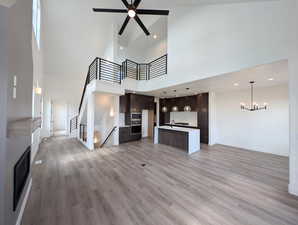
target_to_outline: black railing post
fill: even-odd
[[[127,78],[127,72],[128,74],[127,65],[127,59],[125,62],[125,78]]]
[[[101,80],[101,62],[102,64],[101,58],[97,58],[97,74],[98,78],[96,79]]]
[[[146,64],[146,80],[149,80],[149,65],[151,64]]]
[[[167,54],[165,55],[166,59],[166,73],[164,74],[168,74],[168,55]]]

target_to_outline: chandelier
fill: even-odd
[[[255,101],[254,103],[254,98],[253,94],[254,96],[253,88],[255,87],[253,87],[255,83],[255,81],[251,81],[250,83],[251,87],[251,101],[249,105],[247,105],[244,103],[240,103],[241,109],[242,110],[251,111],[266,110],[268,109],[268,105],[269,104],[265,103],[262,105],[258,105]]]

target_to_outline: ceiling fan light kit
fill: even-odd
[[[119,35],[122,35],[131,18],[135,19],[135,20],[142,29],[147,36],[151,35],[150,34],[150,33],[144,24],[141,20],[138,15],[153,15],[168,16],[169,14],[169,10],[161,10],[141,9],[137,9],[141,2],[141,0],[135,0],[133,4],[131,0],[131,1],[130,5],[126,0],[121,0],[126,7],[128,9],[113,9],[97,8],[93,8],[94,13],[95,12],[114,13],[124,13],[128,14],[119,32]]]

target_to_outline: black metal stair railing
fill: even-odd
[[[116,83],[121,84],[122,78],[123,78],[122,73],[122,66],[116,63],[103,59],[99,58],[95,58],[95,60],[90,64],[87,75],[81,99],[79,109],[79,114],[81,111],[81,107],[82,109],[83,102],[88,84],[92,82],[94,80],[101,80],[113,83]]]
[[[167,74],[168,72],[168,56],[167,54],[149,63],[144,63],[140,64],[128,59],[122,63],[123,70],[123,77],[126,78],[130,78],[138,80],[150,80]]]
[[[113,127],[113,128],[107,137],[101,145],[100,148],[103,148],[104,146],[108,141],[111,136],[117,128],[117,126]]]

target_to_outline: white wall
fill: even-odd
[[[189,7],[182,7],[172,10],[168,19],[169,23],[168,32],[168,75],[140,85],[140,90],[150,91],[185,83],[191,82],[197,80],[253,67],[257,65],[265,64],[288,58],[289,40],[289,29],[287,25],[289,21],[289,4],[285,1],[255,1],[243,3],[232,3],[204,5]]]
[[[33,68],[33,94],[32,99],[33,97],[32,113],[32,117],[35,118],[39,117],[43,120],[44,115],[43,114],[43,102],[44,88],[43,83],[44,79],[43,60],[43,43],[41,42],[39,47],[38,48],[36,37],[34,32],[32,30],[32,46]],[[39,149],[40,141],[41,143],[42,132],[43,128],[39,128],[32,134],[31,153],[31,161],[33,161]],[[37,93],[36,92],[36,88],[41,88],[42,92],[41,94]],[[42,122],[42,126],[45,126],[44,122]]]
[[[0,224],[5,224],[4,220],[5,214],[5,200],[6,191],[5,193],[6,175],[6,154],[7,120],[6,121],[7,115],[7,87],[9,71],[8,70],[8,54],[6,54],[8,51],[8,34],[7,36],[8,28],[8,9],[0,5],[0,106],[1,104],[0,111],[0,118],[6,118],[0,120]]]
[[[8,122],[8,125],[11,121],[32,117],[32,101],[33,79],[32,39],[32,0],[22,0],[17,2],[10,8],[0,12],[1,16],[1,24],[4,23],[6,27],[4,31],[1,28],[1,35],[0,42],[4,41],[5,43],[6,49],[1,48],[0,54],[4,54],[6,63],[1,65],[1,70],[4,65],[3,71],[8,69],[8,74],[4,74],[4,78],[8,76],[8,80],[4,79],[7,92],[6,98],[8,104],[3,107],[5,108],[7,117],[0,119]],[[5,136],[5,140],[6,144],[5,149],[5,175],[5,188],[4,199],[1,198],[1,203],[4,203],[5,211],[4,215],[5,225],[15,225],[19,218],[21,212],[21,206],[24,201],[25,194],[29,187],[29,181],[31,178],[31,173],[30,175],[20,200],[16,211],[13,211],[13,171],[16,163],[30,145],[31,143],[31,134],[21,136]],[[18,79],[16,91],[16,99],[13,98],[13,84],[14,76],[17,76]],[[7,52],[2,52],[3,49]]]
[[[95,131],[98,131],[100,134],[100,143],[102,144],[103,142],[111,131],[114,126],[119,124],[119,110],[117,104],[117,100],[119,103],[119,98],[120,97],[111,95],[105,94],[96,94],[95,97]],[[115,141],[116,136],[111,136],[111,137],[105,146],[110,146],[115,144],[116,140]]]
[[[167,39],[163,38],[163,39],[158,38],[158,39],[153,42],[155,43],[150,43],[149,46],[146,40],[141,41],[137,44],[132,44],[125,50],[124,48],[124,53],[122,59],[129,59],[139,63],[148,63],[166,54],[167,52]]]
[[[125,59],[129,59],[135,61],[139,63],[148,63],[166,54],[167,52],[167,41],[168,21],[167,17],[160,17],[157,21],[148,28],[150,31],[151,35],[149,36],[144,35],[144,33],[139,33],[139,36],[135,40],[131,41],[126,45],[123,45],[124,49],[119,51],[119,57],[121,62],[125,60]],[[127,37],[119,37],[119,42],[121,43],[126,42],[121,39],[126,38]],[[156,39],[153,38],[154,35],[158,35]],[[134,26],[138,26],[136,23]]]
[[[240,102],[250,102],[250,90],[232,92],[216,93],[215,105],[216,109],[216,138],[215,142],[221,144],[252,150],[287,156],[289,155],[289,108],[288,85],[282,85],[266,88],[255,88],[255,101],[261,104],[264,102],[269,102],[269,110],[253,112],[243,111],[240,108]]]
[[[174,120],[176,124],[177,123],[180,122],[189,123],[190,126],[197,126],[197,112],[170,112],[170,121]]]
[[[42,25],[41,38],[42,36],[43,56],[44,88],[44,104],[45,102],[44,115],[45,123],[48,124],[42,131],[43,136],[50,136],[49,126],[50,120],[49,116],[50,106],[50,101],[57,101],[64,102],[68,105],[69,111],[78,113],[78,110],[89,66],[96,57],[102,57],[110,60],[114,60],[115,49],[114,48],[115,44],[114,29],[112,15],[93,13],[92,8],[105,3],[100,3],[95,0],[83,1],[61,0],[53,0],[49,1],[42,1],[42,10],[41,15]],[[75,115],[69,115],[69,120]]]
[[[289,43],[291,47],[289,53],[289,86],[290,108],[290,177],[289,192],[298,196],[298,116],[297,118],[298,112],[298,29],[297,25],[298,19],[298,4],[296,0],[287,0],[290,6],[289,9],[290,20],[288,22],[289,29],[291,33],[290,34],[291,39]]]

